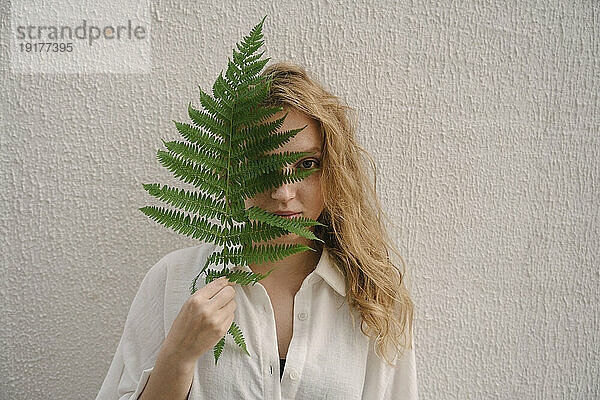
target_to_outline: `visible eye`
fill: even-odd
[[[307,169],[313,168],[312,163],[314,163],[316,168],[317,166],[318,168],[319,163],[317,160],[313,159],[306,159],[301,162],[302,167],[306,168]]]

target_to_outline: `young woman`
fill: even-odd
[[[400,256],[390,241],[376,193],[376,179],[373,184],[367,172],[366,158],[374,170],[372,158],[355,141],[353,124],[348,119],[351,109],[309,77],[301,67],[290,63],[277,63],[266,68],[263,73],[273,78],[268,104],[285,108],[275,118],[288,113],[281,131],[307,126],[276,152],[292,151],[317,152],[285,168],[321,168],[302,181],[289,183],[257,195],[245,202],[247,207],[254,205],[289,218],[308,217],[327,225],[310,228],[324,242],[314,241],[292,234],[269,241],[273,243],[303,243],[316,250],[296,254],[274,263],[237,267],[250,271],[264,273],[275,267],[271,274],[255,285],[236,286],[222,277],[204,286],[198,279],[199,289],[190,297],[189,286],[208,256],[219,248],[209,243],[168,253],[147,273],[131,306],[120,342],[97,399],[341,399],[417,399],[415,360],[412,335],[413,305],[403,280],[405,274],[390,260],[390,250]],[[228,335],[222,355],[215,366],[212,348],[227,331],[234,319],[242,330],[250,356],[244,353]]]

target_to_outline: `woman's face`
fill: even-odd
[[[245,207],[257,206],[269,212],[276,213],[298,213],[291,218],[306,217],[316,220],[324,209],[324,203],[321,184],[321,171],[315,171],[309,176],[300,181],[283,184],[279,187],[257,194],[253,198],[245,200]],[[287,110],[289,112],[280,130],[282,132],[307,126],[284,145],[268,154],[275,154],[285,152],[298,152],[317,153],[311,156],[307,156],[285,167],[287,172],[303,169],[321,168],[322,162],[322,142],[318,122],[293,108],[285,107],[283,112],[277,113],[272,119],[281,118]],[[293,240],[299,237],[291,233],[276,241],[283,239]]]

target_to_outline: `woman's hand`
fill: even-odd
[[[234,282],[229,282],[224,276],[209,283],[191,295],[183,305],[170,330],[161,348],[161,352],[166,352],[168,358],[190,366],[195,365],[197,359],[210,349],[225,335],[232,323],[237,304],[234,298],[237,291],[233,288]]]

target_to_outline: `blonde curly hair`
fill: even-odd
[[[382,222],[383,217],[389,222],[381,210],[381,205],[376,194],[376,173],[373,158],[355,141],[356,112],[308,76],[304,68],[289,62],[279,62],[267,66],[260,75],[272,77],[269,97],[262,105],[269,106],[292,107],[311,117],[319,123],[323,147],[323,158],[321,181],[325,207],[319,219],[326,227],[315,227],[315,234],[319,237],[345,278],[348,304],[350,311],[354,308],[362,317],[360,328],[364,335],[375,340],[377,355],[392,366],[394,359],[412,346],[413,304],[404,282],[406,266],[404,261],[391,240]],[[401,271],[390,259],[390,250],[398,256],[404,266]],[[367,172],[367,158],[373,173],[373,182]],[[347,118],[353,117],[352,124]],[[351,311],[354,326],[354,316]]]

